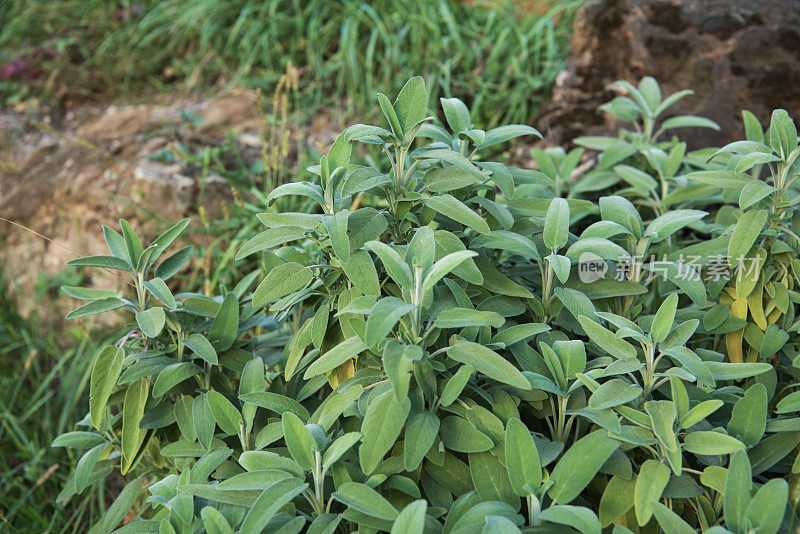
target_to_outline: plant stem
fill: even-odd
[[[526,498],[527,502],[529,518],[528,526],[538,526],[541,522],[539,518],[541,507],[540,503],[537,497],[533,494],[529,494]]]

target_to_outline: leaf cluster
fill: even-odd
[[[800,443],[797,332],[797,187],[799,147],[793,122],[779,109],[766,131],[746,112],[748,139],[719,149],[689,153],[677,137],[659,142],[663,130],[713,125],[697,117],[659,118],[684,92],[664,98],[650,77],[604,108],[636,125],[616,138],[584,138],[578,143],[600,153],[591,165],[581,164],[582,150],[533,150],[538,170],[513,167],[494,158],[501,144],[538,131],[522,124],[480,130],[462,100],[441,99],[443,123],[428,113],[425,81],[410,79],[394,99],[378,93],[384,126],[357,124],[346,129],[311,171],[317,180],[283,184],[267,194],[267,210],[257,216],[265,228],[242,246],[236,260],[258,255],[260,267],[217,296],[172,292],[168,283],[192,253],[186,248],[161,259],[189,222],[183,220],[146,247],[123,220],[120,233],[103,228],[111,255],[76,259],[71,264],[129,272],[136,298],[109,291],[67,288],[69,295],[89,300],[69,317],[122,309],[132,318],[130,334],[99,353],[91,377],[90,410],[80,430],[59,436],[54,445],[86,449],[61,498],[100,484],[113,469],[136,475],[95,529],[110,532],[133,507],[140,518],[118,532],[453,532],[623,531],[774,533],[797,523],[788,492],[800,468],[796,447]],[[366,166],[353,163],[354,147],[364,143],[381,147],[386,159]],[[587,282],[580,276],[587,253],[604,264],[610,276]],[[276,198],[304,196],[311,206],[305,213],[271,209]],[[716,281],[708,277],[718,253],[733,276]]]

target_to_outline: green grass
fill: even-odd
[[[0,31],[0,59],[7,62],[21,56],[28,57],[35,46],[60,50],[60,57],[34,61],[43,72],[27,86],[9,81],[0,83],[0,100],[18,99],[38,91],[54,94],[66,83],[72,91],[86,90],[95,96],[136,87],[161,86],[176,80],[190,87],[224,81],[271,91],[290,61],[302,70],[300,85],[305,107],[347,103],[349,114],[369,108],[376,92],[399,86],[414,73],[426,76],[432,100],[442,96],[468,97],[472,108],[488,127],[501,122],[525,122],[534,114],[564,63],[572,16],[583,0],[541,0],[523,8],[510,0],[480,0],[470,3],[459,0],[389,0],[332,2],[325,0],[143,0],[139,2],[96,0],[11,0],[0,4],[0,20],[8,21]]]
[[[91,363],[96,353],[96,338],[74,327],[54,335],[52,325],[43,324],[35,314],[25,317],[8,297],[7,282],[0,272],[0,360],[3,370],[0,376],[0,532],[80,532],[97,514],[99,503],[91,499],[74,499],[62,506],[55,501],[77,459],[64,448],[50,448],[50,444],[57,435],[70,430],[86,411],[88,402],[88,383]]]

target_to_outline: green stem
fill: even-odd
[[[135,285],[139,307],[139,311],[144,311],[146,304],[146,293],[144,289],[143,282],[143,276],[139,273],[135,273]]]
[[[541,522],[539,517],[541,510],[541,506],[539,501],[537,497],[533,494],[529,494],[526,498],[527,502],[529,518],[529,526],[538,526]]]
[[[648,144],[652,144],[655,139],[653,135],[654,123],[653,119],[648,117],[644,117],[644,132],[645,140]]]
[[[552,294],[551,296],[554,273],[552,266],[549,261],[546,261],[546,266],[543,273],[543,291],[542,300],[545,316],[545,323],[548,320],[550,315],[549,311],[552,298]]]
[[[566,418],[566,412],[568,397],[563,397],[559,396],[557,404],[558,410],[558,424],[557,428],[558,434],[558,441],[566,442],[567,437]]]
[[[654,356],[654,346],[648,343],[643,345],[645,356],[645,361],[646,365],[643,371],[644,385],[642,396],[643,401],[647,399],[652,391],[655,381],[655,368],[657,361]]]
[[[319,516],[325,513],[325,509],[323,508],[324,498],[323,492],[324,474],[322,467],[322,456],[320,451],[315,451],[315,462],[313,475],[315,492],[315,500],[318,504],[316,510]]]
[[[244,424],[240,424],[239,437],[243,452],[248,450],[249,436],[246,428]]]
[[[422,266],[414,266],[414,287],[412,295],[412,305],[416,307],[413,312],[412,321],[412,334],[416,343],[419,340],[420,336],[422,301]]]
[[[403,187],[406,188],[412,177],[414,169],[415,169],[420,162],[422,160],[416,160],[408,169],[405,173],[403,180],[402,178]]]

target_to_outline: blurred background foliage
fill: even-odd
[[[232,84],[272,90],[290,61],[301,69],[304,81],[299,95],[304,109],[311,113],[319,106],[344,105],[351,114],[367,109],[377,91],[399,86],[412,75],[424,75],[432,101],[443,96],[465,97],[487,125],[526,121],[541,103],[567,56],[566,42],[572,18],[582,0],[529,1],[493,0],[379,0],[368,2],[360,0],[151,0],[112,2],[105,0],[10,0],[0,3],[0,59],[4,65],[0,94],[8,102],[37,93],[58,97],[74,91],[87,98],[105,98],[146,90],[163,90],[178,82],[186,89]]]

